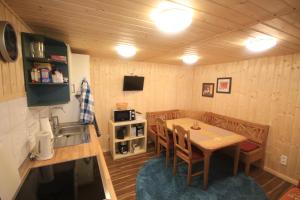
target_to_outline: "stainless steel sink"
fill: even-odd
[[[81,124],[77,123],[66,123],[64,124],[60,124],[60,127],[56,130],[55,135],[54,142],[54,146],[55,148],[69,146],[76,145],[84,143],[89,143],[90,141],[90,136],[88,128],[88,126],[86,125]]]

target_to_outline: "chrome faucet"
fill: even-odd
[[[55,107],[51,107],[49,111],[50,113],[50,117],[49,119],[51,123],[52,129],[55,135],[56,133],[59,128],[59,120],[58,116],[53,116],[53,115],[52,111],[55,110],[61,110],[65,113],[64,109],[62,108],[64,107],[57,106]]]

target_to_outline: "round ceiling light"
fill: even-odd
[[[163,2],[159,4],[159,6],[151,13],[151,17],[158,29],[165,33],[173,34],[176,33],[180,32],[187,28],[192,22],[193,13],[192,10],[180,5],[174,3],[168,2]]]
[[[245,43],[246,47],[251,51],[256,52],[261,52],[269,49],[273,47],[277,44],[277,39],[269,36],[259,36],[257,37],[248,39]]]
[[[125,58],[128,58],[133,57],[136,53],[136,48],[134,46],[125,44],[120,45],[116,46],[116,50],[119,55]]]
[[[199,59],[199,56],[198,56],[194,54],[185,54],[187,55],[183,55],[181,58],[184,63],[187,64],[191,65],[196,63]]]

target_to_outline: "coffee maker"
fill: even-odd
[[[126,142],[120,142],[118,146],[119,153],[122,154],[127,154],[128,152],[128,143]]]

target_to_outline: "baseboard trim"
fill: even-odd
[[[274,175],[275,176],[276,176],[292,184],[297,185],[298,183],[299,182],[295,179],[293,179],[287,176],[272,169],[268,167],[264,167],[264,170]]]

